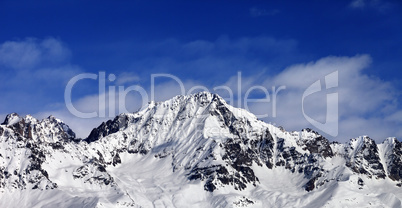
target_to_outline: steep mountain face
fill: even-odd
[[[365,174],[370,178],[374,176],[377,179],[384,179],[386,176],[384,168],[380,160],[378,148],[374,140],[373,140],[368,137],[361,137],[357,139],[352,139],[346,149],[346,153],[348,154],[346,166],[352,169],[355,173]]]
[[[398,186],[401,187],[402,183],[401,184],[402,178],[402,143],[400,142],[395,138],[389,138],[381,145],[385,146],[384,156],[385,160],[385,165],[387,168],[388,177],[393,180],[395,181],[399,181]]]
[[[57,188],[57,184],[54,183],[49,179],[47,171],[43,169],[42,165],[46,159],[46,154],[55,149],[63,150],[66,143],[71,142],[75,137],[73,131],[65,124],[52,116],[40,121],[30,116],[22,117],[16,114],[9,114],[0,127],[1,143],[2,148],[0,155],[1,160],[0,173],[0,188],[9,185],[14,188],[23,189],[29,188],[36,189],[49,189]]]
[[[91,184],[95,184],[113,189],[113,180],[102,165],[95,161],[90,161],[82,152],[81,145],[75,137],[75,133],[65,124],[62,121],[51,116],[40,121],[29,115],[22,117],[14,113],[7,116],[5,120],[0,126],[0,199],[0,207],[8,207],[31,206],[31,203],[38,203],[37,207],[43,207],[47,202],[40,202],[40,200],[33,191],[37,190],[43,192],[38,195],[53,195],[74,182],[74,180],[79,180],[75,188],[74,192],[79,193],[78,188],[85,188],[86,183]],[[95,202],[89,196],[82,199],[90,204]],[[67,192],[63,194],[62,199],[72,198]],[[5,200],[10,193],[12,200]],[[24,196],[18,197],[21,191],[25,193]],[[25,197],[32,194],[34,198]],[[79,195],[75,197],[79,202]]]
[[[296,133],[292,137],[290,133],[280,131],[273,136],[270,132],[275,132],[279,130],[272,126],[257,120],[255,116],[243,110],[235,109],[227,104],[223,99],[216,95],[205,93],[201,93],[193,96],[181,97],[162,103],[152,103],[145,111],[132,115],[124,114],[117,117],[112,121],[108,121],[92,131],[86,141],[92,145],[99,147],[95,143],[105,143],[115,139],[113,151],[100,149],[99,159],[109,158],[104,162],[111,165],[117,156],[122,152],[145,154],[156,152],[155,157],[172,157],[173,161],[172,165],[173,170],[184,169],[189,180],[200,180],[205,181],[204,189],[211,192],[220,187],[227,185],[233,186],[237,190],[243,190],[249,185],[255,186],[259,181],[252,168],[253,164],[271,169],[275,167],[282,166],[294,172],[303,173],[307,179],[315,179],[324,174],[323,169],[318,162],[333,154],[328,141],[320,135],[310,130],[302,132],[303,136]],[[315,185],[306,183],[306,190],[312,190]]]
[[[344,144],[331,143],[323,136],[311,129],[304,129],[299,132],[288,132],[283,129],[263,122],[247,111],[230,106],[217,95],[203,92],[192,95],[178,96],[168,101],[157,103],[150,103],[148,107],[140,112],[129,114],[122,114],[92,130],[88,137],[80,141],[66,124],[52,117],[39,121],[29,116],[23,118],[15,114],[10,114],[0,126],[0,189],[12,193],[25,189],[34,189],[41,192],[34,193],[57,193],[71,199],[81,194],[81,202],[90,207],[140,206],[185,207],[189,204],[205,207],[329,206],[336,202],[346,206],[356,204],[397,206],[401,204],[402,195],[399,190],[402,183],[402,145],[396,138],[389,138],[380,145],[365,135]],[[3,192],[2,197],[11,197]]]

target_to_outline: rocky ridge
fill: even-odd
[[[241,191],[261,185],[262,177],[256,173],[257,169],[268,172],[282,167],[293,174],[303,175],[304,181],[300,186],[307,192],[324,189],[342,181],[349,181],[352,174],[360,177],[356,184],[362,189],[367,180],[388,180],[400,187],[402,183],[402,144],[395,138],[389,138],[379,145],[367,136],[358,137],[345,144],[330,142],[324,137],[312,129],[304,129],[299,132],[288,132],[280,128],[263,122],[247,111],[229,106],[219,95],[203,92],[186,96],[178,96],[165,102],[151,103],[142,111],[130,114],[122,114],[92,130],[89,136],[82,140],[76,138],[74,132],[60,120],[51,116],[40,121],[30,116],[21,117],[16,114],[10,114],[0,126],[0,189],[37,189],[41,190],[56,189],[66,183],[52,177],[64,170],[65,177],[84,186],[99,186],[115,190],[121,194],[126,192],[109,170],[131,161],[124,161],[120,155],[137,155],[142,157],[151,156],[157,160],[170,160],[171,171],[183,175],[183,180],[190,182],[201,182],[205,192],[213,192],[230,187],[237,191]],[[128,193],[123,202],[130,206],[136,203]],[[55,156],[62,155],[62,159]],[[53,164],[60,160],[59,164]]]

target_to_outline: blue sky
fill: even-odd
[[[64,120],[82,137],[106,118],[84,119],[75,118],[65,109],[64,92],[68,80],[81,73],[97,73],[116,74],[117,80],[107,86],[126,86],[139,85],[149,92],[151,74],[168,73],[180,78],[188,89],[197,85],[205,86],[209,89],[223,84],[235,89],[239,70],[243,80],[242,95],[251,87],[257,85],[270,89],[274,86],[287,86],[278,96],[278,108],[276,117],[269,116],[262,119],[282,126],[289,130],[299,130],[305,127],[313,127],[303,116],[301,110],[301,97],[305,89],[315,81],[334,71],[339,70],[339,134],[335,137],[327,136],[332,140],[344,141],[366,133],[378,141],[390,136],[402,137],[402,108],[401,104],[402,74],[402,2],[389,0],[311,1],[173,1],[39,1],[4,1],[0,2],[0,96],[0,120],[9,113],[16,112],[22,115],[31,114],[40,118],[52,114]],[[73,89],[73,103],[84,111],[97,110],[98,94],[98,82],[86,79]],[[325,92],[305,101],[311,104],[305,111],[321,122],[325,120]],[[170,79],[159,79],[157,83],[157,100],[167,99],[179,93],[177,83]],[[129,111],[135,111],[142,106],[134,92],[126,100]],[[272,112],[266,106],[255,104],[248,109],[254,113]],[[255,91],[250,95],[255,98],[262,98],[261,92]],[[222,91],[217,93],[226,96]]]

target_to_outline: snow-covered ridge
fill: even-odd
[[[62,121],[52,116],[50,116],[40,121],[30,115],[25,115],[27,116],[22,117],[15,113],[13,113],[6,116],[5,121],[0,125],[9,128],[10,128],[19,133],[21,136],[32,139],[35,141],[55,142],[60,140],[64,140],[75,139],[75,133]]]
[[[87,138],[81,141],[75,140],[75,135],[68,126],[53,116],[40,121],[30,116],[21,117],[11,113],[0,127],[0,199],[11,199],[14,193],[46,196],[52,193],[57,196],[53,203],[63,203],[71,206],[77,201],[90,207],[143,206],[186,207],[190,205],[202,207],[241,207],[326,206],[336,202],[346,206],[365,206],[374,205],[397,206],[401,204],[402,166],[402,144],[395,138],[389,138],[380,144],[366,136],[356,138],[345,144],[331,143],[316,131],[304,128],[301,132],[288,132],[278,127],[262,122],[246,110],[232,107],[216,94],[203,92],[195,94],[175,97],[163,102],[151,102],[148,107],[139,112],[119,115],[95,128]],[[22,205],[17,203],[8,204],[1,200],[0,207]],[[37,199],[28,197],[27,200],[41,206]]]

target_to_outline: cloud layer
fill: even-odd
[[[78,119],[67,110],[63,97],[66,84],[72,77],[83,72],[91,72],[97,75],[99,72],[84,70],[70,62],[71,53],[61,41],[51,38],[41,40],[28,38],[20,41],[8,41],[0,45],[0,66],[4,75],[0,87],[2,97],[0,113],[4,115],[15,111],[33,115],[42,118],[51,114],[62,119],[74,129],[80,137],[86,137],[91,129],[107,119],[126,111],[135,112],[151,99],[151,73],[168,73],[179,80],[163,76],[155,79],[155,100],[162,101],[182,93],[179,83],[181,83],[185,93],[207,90],[217,93],[228,100],[230,104],[244,108],[258,115],[269,114],[261,119],[282,126],[288,130],[300,130],[307,127],[317,128],[309,123],[303,115],[302,106],[303,93],[312,84],[318,80],[324,84],[324,77],[333,72],[338,71],[338,87],[328,90],[323,90],[305,98],[304,103],[304,110],[307,115],[322,123],[326,120],[327,103],[334,102],[326,99],[328,93],[338,93],[339,101],[339,135],[331,140],[345,141],[365,133],[380,142],[388,136],[402,137],[401,123],[402,111],[399,107],[397,89],[392,84],[366,74],[364,70],[371,66],[372,58],[368,55],[358,55],[350,57],[328,56],[306,63],[293,64],[297,58],[292,59],[288,57],[297,57],[297,42],[290,40],[279,40],[268,37],[262,37],[233,39],[223,36],[214,41],[199,40],[187,42],[171,39],[138,46],[144,53],[143,57],[135,57],[143,61],[134,60],[131,67],[137,70],[118,71],[114,70],[106,71],[107,80],[104,94],[98,95],[97,90],[99,80],[87,80],[73,89],[73,105],[82,112],[105,112],[106,118]],[[267,98],[262,88],[269,92],[269,102],[261,103],[250,102],[246,105],[243,99],[248,93],[251,98]],[[148,96],[145,100],[137,90],[119,92],[119,87],[126,90],[134,86],[142,88]],[[99,96],[106,98],[105,108],[99,109]],[[233,94],[228,93],[222,86],[227,87]],[[282,68],[284,62],[293,63]],[[96,91],[87,91],[88,86]],[[275,103],[272,94],[277,94]],[[239,75],[242,83],[239,87]],[[118,108],[124,104],[125,109]],[[214,87],[221,86],[219,90]]]
[[[28,38],[21,41],[6,41],[0,45],[0,62],[3,66],[10,67],[14,69],[31,69],[39,65],[44,64],[56,64],[64,61],[70,57],[70,51],[58,40],[53,38],[49,38],[42,40],[38,40],[34,38]]]
[[[228,86],[234,94],[232,101],[226,90],[214,90],[218,85],[209,85],[200,81],[188,80],[180,80],[184,87],[184,93],[188,94],[191,88],[203,86],[212,92],[218,93],[233,105],[242,107],[258,115],[269,114],[262,120],[282,126],[289,130],[300,130],[307,127],[317,129],[306,120],[302,113],[302,95],[309,85],[335,71],[339,71],[339,82],[338,87],[328,92],[324,90],[306,99],[304,105],[306,114],[324,124],[326,117],[327,103],[332,101],[326,99],[326,94],[335,92],[339,94],[339,109],[339,135],[334,138],[329,136],[331,140],[345,141],[363,134],[368,135],[380,142],[388,136],[401,136],[401,131],[398,127],[402,122],[400,118],[401,111],[397,107],[397,98],[395,94],[395,90],[391,84],[380,80],[374,77],[370,77],[364,74],[364,69],[370,65],[372,59],[367,55],[359,55],[354,57],[327,57],[310,63],[294,65],[287,68],[282,72],[270,78],[261,80],[259,76],[241,77],[241,97],[237,97],[238,89],[238,74],[230,78],[219,86]],[[171,79],[161,82],[156,82],[155,89],[155,99],[161,101],[182,93],[178,82]],[[259,103],[250,103],[246,106],[244,101],[247,91],[256,86],[261,86],[268,90],[271,102]],[[86,112],[98,111],[98,95],[91,95],[78,100],[74,105]],[[143,101],[139,93],[134,91],[126,97],[126,107],[130,113],[140,109]],[[273,87],[277,89],[282,86],[287,87],[277,93],[276,110],[274,117],[272,96],[274,92]],[[251,93],[249,97],[265,98],[261,95],[262,91],[256,89]],[[118,105],[118,97],[123,95],[117,95],[112,106],[116,106],[114,112],[119,112]],[[77,124],[78,128],[82,128],[78,119],[71,117],[72,123]],[[99,123],[102,119],[96,118],[92,124]],[[144,87],[148,95],[152,95],[149,88]],[[82,132],[88,133],[88,129],[82,129]],[[66,117],[67,112],[60,116]],[[109,107],[104,111],[109,113]],[[110,96],[105,99],[110,101]],[[238,99],[242,99],[239,104]]]
[[[339,105],[339,135],[334,139],[344,141],[362,134],[366,134],[379,141],[389,136],[401,136],[398,127],[401,123],[385,121],[387,117],[394,114],[397,110],[398,95],[394,92],[398,91],[389,83],[367,75],[363,71],[371,64],[371,58],[367,55],[359,55],[354,57],[326,57],[316,61],[305,64],[294,65],[289,67],[265,83],[265,85],[284,85],[288,88],[279,96],[277,117],[275,122],[288,128],[297,130],[304,126],[312,126],[303,117],[301,107],[302,96],[307,87],[318,80],[323,81],[324,76],[338,70],[338,87],[328,90],[324,90],[305,99],[304,110],[312,117],[319,121],[324,122],[327,108],[327,103],[331,104],[331,100],[326,100],[327,93],[338,93],[339,101],[333,105]]]
[[[5,113],[10,110],[25,113],[30,113],[27,111],[37,111],[43,108],[44,106],[50,108],[53,102],[60,102],[65,85],[71,77],[80,72],[80,68],[71,64],[69,60],[71,55],[70,51],[61,41],[54,38],[48,38],[41,40],[33,38],[27,38],[23,40],[9,41],[0,44],[0,69],[2,73],[0,80],[1,84],[0,89],[2,97],[0,105],[0,112]]]

